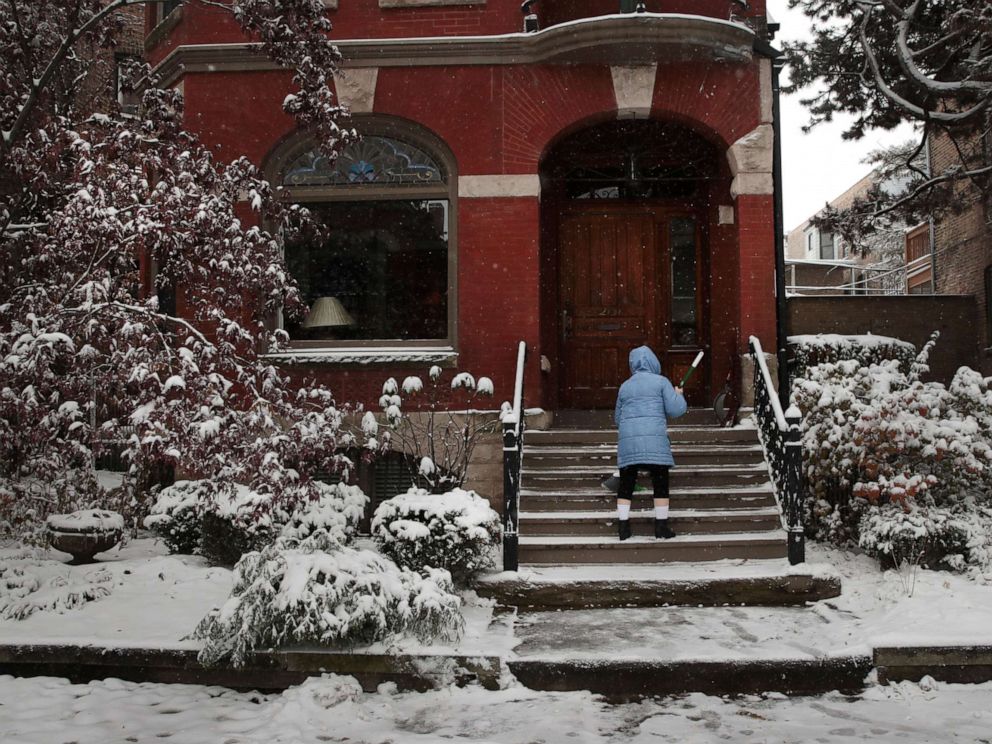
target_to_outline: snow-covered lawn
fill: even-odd
[[[610,706],[588,692],[541,693],[514,686],[493,693],[477,687],[443,689],[425,693],[399,693],[385,684],[378,693],[362,694],[352,677],[313,678],[279,695],[236,693],[225,689],[182,685],[135,684],[114,679],[75,686],[62,679],[0,677],[0,740],[8,744],[109,744],[162,741],[190,744],[298,744],[321,741],[378,744],[424,744],[456,740],[505,744],[613,741],[618,742],[786,742],[831,744],[852,741],[893,742],[989,742],[992,738],[992,684],[922,686],[912,683],[870,687],[859,696],[829,695],[791,699],[778,695],[725,698],[697,694]]]
[[[925,570],[881,573],[873,559],[818,545],[809,546],[810,571],[826,565],[843,575],[843,595],[806,608],[729,607],[725,608],[677,607],[530,613],[519,616],[494,613],[493,602],[464,593],[465,635],[450,647],[426,646],[407,638],[368,648],[371,652],[440,653],[529,658],[729,659],[822,657],[848,653],[870,654],[874,646],[979,644],[992,645],[992,577],[976,578]],[[223,603],[231,587],[231,571],[210,567],[199,557],[168,555],[159,540],[139,539],[103,555],[100,564],[68,567],[64,553],[0,549],[0,643],[72,643],[123,647],[196,648],[199,643],[185,639],[208,610]],[[744,565],[702,564],[695,569],[702,576],[790,570],[783,560]],[[654,567],[655,574],[692,571],[692,567]],[[631,569],[631,578],[646,579],[646,566]]]
[[[160,540],[138,539],[121,548],[99,554],[100,563],[78,566],[67,565],[68,555],[56,551],[4,549],[0,552],[0,637],[4,643],[48,643],[57,642],[123,646],[144,646],[168,648],[196,648],[199,644],[183,640],[210,608],[223,602],[231,590],[232,574],[228,569],[209,567],[201,557],[168,555]],[[69,611],[51,609],[58,599],[77,588],[95,585],[109,591],[107,595],[81,604]],[[3,580],[8,580],[16,574],[37,577],[43,585],[38,591],[19,597],[4,588]],[[39,607],[25,620],[8,619],[6,607],[14,608],[32,602]]]

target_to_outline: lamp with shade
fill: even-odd
[[[318,337],[325,331],[332,337],[335,330],[355,326],[355,322],[337,297],[318,297],[313,303],[309,312],[300,327],[307,331],[307,336]]]

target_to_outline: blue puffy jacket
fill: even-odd
[[[659,360],[649,347],[643,346],[631,350],[629,357],[629,363],[632,376],[621,385],[616,403],[614,419],[619,428],[618,445],[618,466],[657,464],[670,466],[674,465],[667,429],[667,419],[681,417],[687,410],[687,404],[684,397],[676,392],[671,382],[662,375]]]

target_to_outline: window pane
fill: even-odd
[[[448,289],[448,200],[418,200],[327,203],[310,207],[319,226],[316,234],[286,245],[287,266],[300,285],[301,296],[312,309],[306,319],[285,326],[293,339],[442,339],[447,337]]]
[[[695,220],[691,218],[674,218],[670,225],[671,275],[672,278],[671,307],[672,344],[678,346],[697,345],[696,275],[696,263]]]
[[[835,251],[835,247],[834,234],[827,232],[820,232],[820,259],[827,260],[832,260],[836,258]]]

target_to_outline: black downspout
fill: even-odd
[[[780,73],[785,63],[784,57],[778,55],[772,59],[772,83],[773,153],[774,222],[775,238],[776,308],[777,361],[778,365],[778,393],[783,410],[789,408],[791,395],[788,362],[788,310],[786,292],[783,195],[782,190],[782,166],[780,90]]]
[[[788,311],[786,294],[783,194],[782,187],[781,113],[780,106],[780,73],[786,63],[782,53],[764,40],[755,40],[754,51],[771,60],[772,70],[773,179],[773,218],[775,262],[776,342],[778,393],[783,410],[787,410],[790,404],[791,388],[788,364]]]

